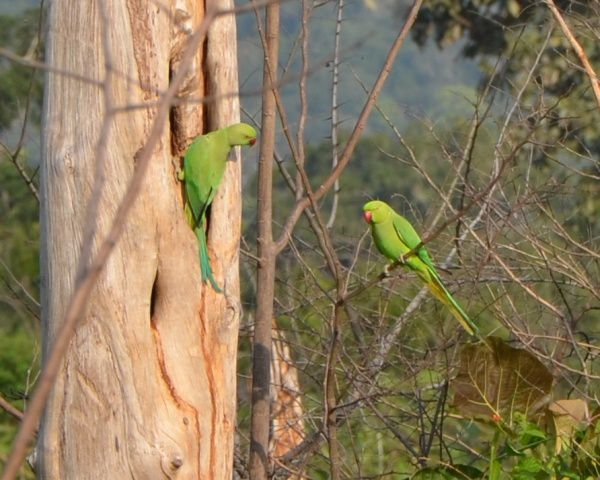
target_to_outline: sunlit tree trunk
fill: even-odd
[[[86,314],[71,342],[46,409],[37,444],[37,465],[40,478],[57,479],[112,478],[196,478],[231,479],[235,402],[235,371],[239,314],[238,244],[240,232],[240,162],[229,162],[222,188],[214,202],[208,239],[214,271],[226,294],[218,294],[201,283],[196,239],[183,216],[181,187],[174,173],[181,154],[195,135],[239,120],[239,106],[236,96],[221,96],[207,108],[197,101],[204,95],[237,93],[237,66],[234,16],[218,16],[192,63],[181,98],[197,99],[174,109],[155,150],[142,189],[121,236],[94,289]],[[43,125],[42,205],[42,238],[44,358],[52,347],[74,289],[80,261],[87,262],[104,239],[136,165],[136,155],[147,139],[160,97],[180,63],[187,37],[201,24],[207,8],[233,8],[232,0],[207,0],[207,5],[193,0],[150,2],[139,0],[55,0],[51,3],[46,59],[52,69],[47,76]],[[91,242],[85,240],[86,225],[92,225]],[[101,181],[101,195],[92,194]]]
[[[293,360],[288,342],[284,331],[278,329],[273,321],[273,337],[271,363],[271,375],[273,387],[271,392],[272,400],[272,433],[270,439],[270,454],[277,459],[283,457],[299,445],[306,437],[304,422],[304,410],[302,398],[302,391],[298,376],[298,372]],[[299,475],[292,478],[300,479],[306,477]]]

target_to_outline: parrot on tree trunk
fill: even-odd
[[[417,247],[422,242],[417,232],[405,217],[397,214],[386,202],[375,200],[366,203],[363,207],[363,215],[365,220],[370,226],[374,242],[378,250],[393,263],[399,262],[404,266],[413,271],[422,279],[436,297],[447,306],[462,326],[471,336],[479,330],[459,304],[452,296],[443,283],[426,249],[422,246],[409,255],[406,255]]]
[[[197,137],[191,144],[184,155],[183,169],[178,175],[179,180],[184,181],[185,191],[185,210],[187,221],[195,233],[199,243],[199,252],[202,282],[209,281],[216,292],[222,292],[214,278],[208,254],[206,235],[207,223],[207,210],[214,199],[222,180],[225,170],[227,160],[232,147],[240,145],[255,145],[257,134],[253,127],[244,123],[239,123]]]

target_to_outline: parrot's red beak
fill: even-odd
[[[370,224],[372,221],[372,212],[370,211],[365,211],[363,214],[363,216],[366,222]]]
[[[256,142],[257,139],[255,138],[251,138],[249,141],[249,145],[252,146],[254,146]]]

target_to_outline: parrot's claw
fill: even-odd
[[[175,176],[178,181],[183,181],[185,180],[185,176],[183,168],[182,168],[180,159],[176,157],[172,157],[172,165],[174,170]]]
[[[383,274],[387,277],[393,276],[392,275],[391,269],[397,266],[398,265],[404,265],[405,263],[405,256],[401,253],[398,258],[393,262],[389,264],[385,265]]]

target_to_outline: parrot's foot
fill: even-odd
[[[185,181],[185,173],[179,164],[179,159],[175,158],[173,158],[173,166],[175,170],[175,178],[181,182]]]
[[[384,268],[383,272],[386,277],[390,277],[391,275],[390,269],[391,265],[392,264],[388,264],[384,266]]]

